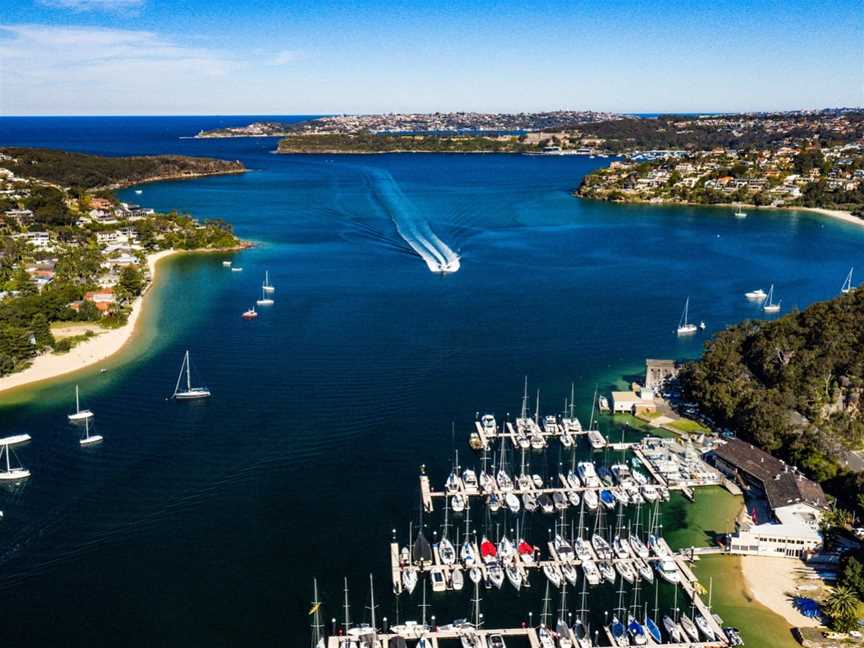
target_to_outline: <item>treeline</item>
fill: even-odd
[[[517,153],[538,150],[525,144],[517,137],[502,139],[478,136],[398,135],[379,135],[367,132],[355,134],[322,134],[292,135],[279,140],[278,153],[377,153],[400,152],[461,153],[485,152],[494,153]]]
[[[820,123],[820,116],[796,116],[801,124],[780,134],[773,128],[777,121],[788,121],[792,117],[767,115],[759,118],[759,122],[749,128],[718,127],[715,123],[692,116],[661,115],[655,118],[609,120],[595,123],[580,124],[575,130],[584,137],[594,137],[606,139],[605,145],[611,152],[621,152],[636,149],[665,149],[708,150],[719,147],[726,148],[766,148],[788,138],[817,138],[821,146],[829,146],[854,141],[864,136],[864,113],[848,113],[845,117],[854,124],[853,132],[838,141],[837,135]],[[686,129],[675,124],[687,121]]]
[[[167,178],[242,172],[246,168],[238,161],[233,161],[170,155],[125,157],[108,157],[82,154],[51,149],[7,147],[0,149],[0,153],[10,156],[13,160],[0,160],[0,167],[6,167],[18,176],[34,178],[68,188],[73,194],[102,187],[122,187],[161,178]]]
[[[864,446],[864,288],[772,321],[747,321],[722,331],[707,343],[702,357],[684,368],[680,377],[686,394],[719,423],[744,438],[798,466],[841,498],[864,490],[864,474],[857,476],[843,472],[843,457],[846,452]],[[852,501],[851,505],[864,507],[864,503]]]

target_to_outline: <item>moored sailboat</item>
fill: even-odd
[[[79,390],[78,386],[76,383],[75,392],[75,397],[76,411],[68,415],[67,417],[70,422],[76,422],[85,421],[93,417],[94,415],[92,411],[88,409],[80,409]]]
[[[696,333],[698,329],[697,325],[688,322],[689,310],[689,297],[687,297],[681,317],[676,331],[679,336],[692,334]]]
[[[275,292],[275,287],[271,283],[269,277],[269,271],[265,271],[265,278],[262,287],[263,293],[271,293]]]
[[[190,354],[187,349],[183,359],[174,392],[172,396],[175,400],[190,400],[208,398],[212,395],[210,391],[207,387],[193,387],[191,383],[191,369]],[[186,381],[186,389],[181,389],[181,383],[185,373]]]

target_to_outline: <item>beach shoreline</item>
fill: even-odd
[[[741,571],[748,594],[759,603],[784,619],[792,627],[819,627],[819,621],[805,616],[795,609],[793,601],[797,591],[796,571],[805,567],[801,561],[794,558],[746,555],[741,557]]]
[[[228,248],[183,250],[179,249],[165,250],[149,254],[146,259],[151,279],[145,291],[134,300],[131,311],[125,324],[119,328],[107,330],[79,343],[66,353],[58,354],[49,351],[36,357],[28,368],[0,378],[0,394],[5,396],[12,391],[50,381],[63,376],[86,369],[107,360],[126,348],[140,330],[141,326],[141,318],[151,294],[158,281],[158,268],[160,263],[166,259],[185,254],[218,253],[238,252],[251,246],[245,244],[240,246]]]
[[[828,217],[864,228],[864,218],[855,217],[850,211],[815,207],[791,206],[761,206],[744,204],[740,205],[731,203],[718,203],[710,204],[686,202],[673,202],[627,201],[615,201],[603,200],[579,195],[577,189],[570,194],[580,199],[600,202],[617,205],[631,205],[665,207],[689,207],[735,209],[739,207],[749,210],[761,210],[776,211],[807,212]]]

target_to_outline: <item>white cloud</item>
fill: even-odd
[[[295,50],[282,50],[277,52],[272,61],[272,64],[277,65],[284,65],[304,59],[304,56],[302,52]]]
[[[66,9],[79,12],[97,11],[120,12],[127,12],[140,9],[145,3],[145,0],[38,0],[41,5],[55,8]]]

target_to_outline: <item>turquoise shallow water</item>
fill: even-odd
[[[694,357],[705,338],[677,339],[673,332],[687,294],[694,319],[706,319],[709,332],[760,313],[743,299],[743,292],[774,282],[785,311],[836,295],[850,265],[864,267],[864,230],[802,213],[759,212],[740,222],[727,210],[616,206],[578,201],[569,194],[584,173],[604,160],[494,156],[274,156],[272,140],[201,141],[177,139],[209,124],[187,118],[96,122],[0,120],[0,142],[63,145],[101,153],[182,152],[242,159],[251,170],[248,174],[144,186],[123,196],[152,207],[226,219],[259,247],[232,256],[242,273],[225,272],[216,256],[183,257],[168,263],[151,312],[153,343],[130,363],[81,379],[82,393],[106,442],[84,452],[64,418],[74,391],[68,382],[41,388],[30,402],[0,410],[0,433],[30,432],[34,441],[17,452],[34,477],[20,489],[0,491],[1,603],[12,620],[3,633],[12,645],[303,645],[312,577],[319,577],[327,616],[340,616],[342,576],[350,577],[354,618],[363,619],[370,571],[378,583],[379,616],[396,614],[389,586],[387,544],[395,527],[403,541],[410,520],[418,520],[417,470],[425,463],[440,487],[455,446],[464,461],[473,460],[464,442],[475,411],[514,412],[519,408],[523,374],[541,391],[541,410],[559,409],[575,380],[579,415],[586,420],[593,390],[642,371],[644,357]],[[515,623],[539,613],[542,584],[538,577],[531,593],[483,593],[489,623]],[[461,257],[461,271],[444,277],[432,273],[397,231],[431,232]],[[166,401],[185,348],[215,396],[209,403],[181,404]],[[277,287],[276,304],[250,324],[238,316],[255,298],[266,269]],[[468,615],[467,594],[429,597],[439,621]],[[616,598],[609,587],[591,595],[596,622]],[[539,517],[524,523],[535,543],[545,538],[550,521]],[[532,460],[538,470],[557,472],[558,450]],[[417,617],[417,595],[400,601],[400,617]],[[502,517],[488,521],[490,531],[516,524]],[[663,606],[671,605],[672,592],[662,591]]]

